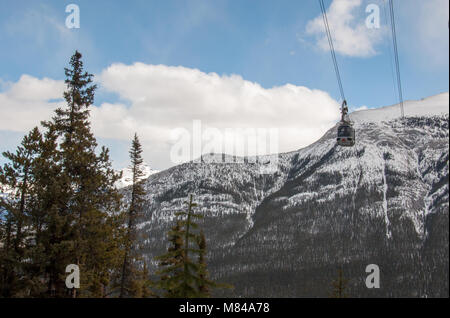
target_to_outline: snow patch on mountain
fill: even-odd
[[[120,188],[124,188],[130,186],[132,183],[132,175],[133,177],[132,171],[130,167],[128,167],[121,170],[122,174],[122,178],[116,182],[116,187],[120,189]],[[152,169],[148,164],[144,163],[142,166],[142,169],[144,173],[142,180],[148,179],[151,175],[158,173],[160,171]]]
[[[404,112],[406,117],[417,116],[444,115],[449,113],[449,93],[447,92],[419,100],[411,101],[404,101]],[[368,122],[377,123],[397,119],[401,117],[401,109],[399,104],[373,109],[356,111],[350,114],[351,120],[355,122],[355,124]]]

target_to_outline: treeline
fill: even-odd
[[[67,89],[63,95],[67,106],[56,109],[52,120],[41,122],[44,131],[34,128],[24,138],[14,153],[8,152],[2,154],[8,161],[0,170],[0,229],[0,297],[209,297],[212,289],[220,286],[209,280],[205,259],[206,251],[206,240],[195,221],[202,216],[193,212],[194,205],[192,195],[187,203],[187,211],[178,213],[175,225],[168,234],[170,245],[166,254],[156,258],[161,268],[156,274],[157,279],[150,280],[147,264],[140,251],[137,228],[138,220],[142,216],[145,191],[143,187],[142,148],[137,135],[133,138],[130,153],[132,176],[129,199],[125,201],[115,185],[122,176],[112,168],[108,148],[98,146],[90,126],[89,117],[96,87],[93,83],[93,75],[84,71],[81,53],[75,52],[65,70]],[[67,288],[67,265],[76,265],[79,270],[79,288]]]

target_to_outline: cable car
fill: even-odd
[[[342,122],[338,128],[337,137],[337,143],[339,146],[346,147],[353,147],[355,144],[355,130],[351,125],[351,124],[344,122]]]
[[[346,100],[344,99],[341,109],[341,115],[342,115],[340,124],[338,128],[337,135],[337,143],[339,146],[346,147],[353,147],[355,144],[355,130],[352,125],[351,121],[348,116],[348,108]]]

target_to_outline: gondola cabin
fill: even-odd
[[[343,123],[338,127],[337,138],[337,142],[339,146],[346,147],[353,147],[355,144],[355,130],[351,125]]]

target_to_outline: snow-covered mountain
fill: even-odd
[[[278,169],[271,174],[260,174],[264,160],[254,163],[207,163],[198,161],[183,164],[150,176],[145,183],[147,194],[146,214],[140,225],[142,241],[149,261],[165,250],[167,230],[189,194],[193,193],[198,204],[197,211],[206,215],[203,224],[209,249],[209,266],[212,277],[235,285],[235,290],[226,295],[250,297],[277,297],[328,296],[340,266],[349,282],[347,291],[350,296],[403,296],[448,296],[449,172],[449,94],[445,93],[418,101],[405,102],[405,119],[401,119],[399,105],[369,110],[359,111],[351,114],[357,133],[357,145],[352,148],[337,148],[335,138],[337,126],[332,128],[319,140],[306,148],[279,155]],[[381,288],[368,290],[365,285],[365,267],[370,264],[377,264],[381,271]]]
[[[116,187],[120,189],[131,185],[132,183],[132,170],[128,167],[121,170],[122,174],[122,178],[116,182]],[[154,174],[160,172],[157,170],[155,170],[151,168],[148,164],[144,163],[142,167],[144,173],[144,177],[143,175],[142,179],[146,179],[150,176]]]

